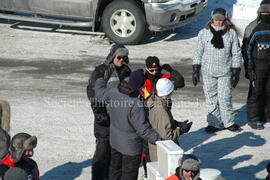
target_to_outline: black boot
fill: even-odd
[[[227,129],[233,132],[240,132],[241,130],[240,126],[236,124],[234,124],[232,125],[227,128],[224,129]]]
[[[219,129],[213,126],[209,125],[205,128],[206,133],[211,134],[211,133],[215,133],[215,132],[219,131]]]

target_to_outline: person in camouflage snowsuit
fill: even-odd
[[[234,121],[232,102],[232,88],[235,88],[239,80],[240,72],[241,71],[240,67],[242,62],[241,51],[236,28],[228,19],[226,10],[222,8],[216,8],[212,13],[212,18],[208,23],[205,28],[200,31],[198,37],[198,42],[193,61],[193,74],[192,79],[195,87],[200,80],[200,69],[202,72],[203,86],[208,112],[207,119],[208,125],[205,129],[207,133],[213,133],[224,128],[234,132],[240,131],[240,128]]]

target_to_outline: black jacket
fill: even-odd
[[[111,87],[117,86],[121,80],[122,80],[130,74],[130,70],[128,66],[124,64],[121,68],[116,68],[111,62],[105,61],[106,62],[102,64],[98,66],[97,66],[91,74],[87,88],[87,94],[88,98],[91,103],[91,107],[93,111],[95,117],[94,126],[94,133],[95,137],[105,137],[109,136],[108,128],[110,124],[109,116],[107,112],[106,105],[101,101],[97,101],[95,97],[95,93],[94,89],[95,81],[99,78],[107,76],[110,80],[109,82]]]
[[[255,65],[268,63],[270,62],[269,58],[270,54],[270,24],[267,23],[262,20],[261,20],[257,26],[254,29],[248,41],[248,51],[247,49],[248,60],[249,62],[253,62]]]
[[[25,159],[23,158],[22,160],[17,163],[15,163],[15,167],[18,167],[22,169],[26,172],[28,176],[28,180],[39,180],[39,171],[38,166],[36,162],[30,158],[25,158]]]

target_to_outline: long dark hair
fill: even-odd
[[[236,34],[237,32],[238,37],[242,36],[239,30],[230,20],[226,18],[226,20],[224,20],[224,24],[225,28],[224,31],[225,33],[231,29],[235,30]],[[208,21],[205,27],[206,29],[210,29],[211,24],[213,24],[213,19],[212,19]]]

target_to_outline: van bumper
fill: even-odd
[[[207,4],[207,0],[195,1],[187,3],[183,3],[183,0],[171,0],[165,3],[145,3],[146,20],[149,26],[149,30],[152,31],[162,31],[174,29],[176,28],[184,25],[190,23],[195,20],[198,15],[202,12],[204,8]]]

